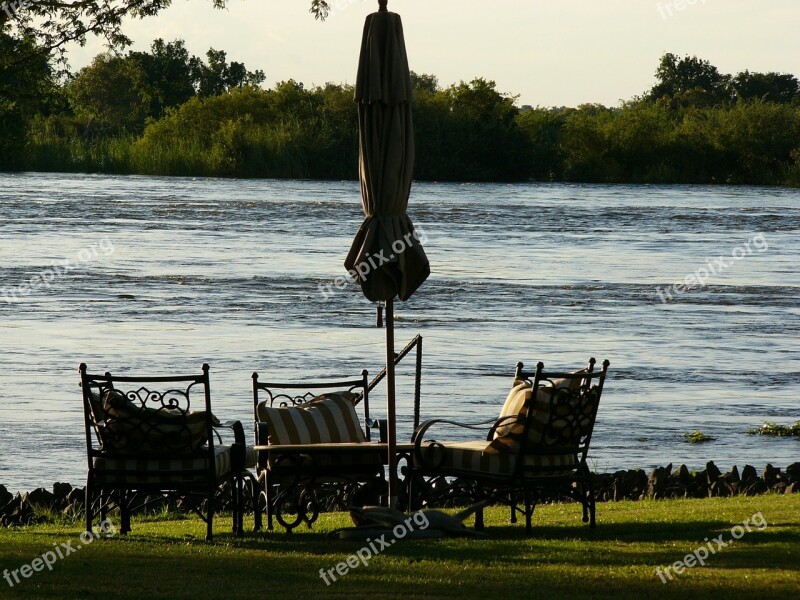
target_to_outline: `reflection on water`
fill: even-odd
[[[398,346],[418,332],[425,337],[422,418],[447,415],[463,420],[488,420],[499,411],[517,361],[578,368],[592,355],[613,361],[591,452],[599,470],[682,462],[698,468],[711,458],[722,466],[773,463],[781,467],[800,459],[800,440],[751,437],[743,432],[767,419],[787,423],[799,419],[800,361],[796,341],[800,332],[797,256],[800,252],[800,192],[780,189],[634,186],[420,184],[414,188],[410,211],[425,231],[433,275],[412,300],[397,307]],[[2,333],[0,481],[12,489],[48,485],[54,480],[83,481],[85,458],[77,367],[83,360],[94,370],[198,371],[203,361],[211,364],[214,411],[228,418],[251,419],[250,373],[255,369],[275,380],[312,372],[321,376],[381,369],[383,332],[374,328],[374,309],[352,285],[326,299],[319,288],[343,273],[342,261],[361,219],[359,191],[356,183],[206,180],[37,174],[0,176],[0,288],[31,287],[30,292],[9,305],[0,289],[0,329]],[[674,284],[720,256],[725,256],[760,232],[770,248],[739,260],[700,287],[662,304],[655,288]],[[400,373],[400,435],[410,436],[413,363]],[[31,277],[69,258],[77,267],[45,284],[31,285]],[[697,429],[717,438],[716,442],[695,446],[683,442],[682,434]],[[113,250],[80,263],[81,252],[107,239]]]

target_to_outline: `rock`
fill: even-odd
[[[674,475],[675,475],[679,484],[683,486],[688,486],[693,482],[693,478],[690,471],[685,464],[682,464]]]
[[[24,500],[32,506],[36,506],[42,508],[51,508],[54,506],[56,498],[54,494],[43,488],[39,488],[25,495]]]
[[[64,483],[56,482],[53,486],[53,494],[56,500],[61,501],[67,500],[69,493],[73,490],[72,486],[68,483]]]
[[[793,493],[800,493],[800,482],[793,482],[786,487],[785,492],[786,494]]]
[[[721,475],[721,471],[719,469],[714,463],[713,461],[708,461],[706,468],[707,480],[709,485],[713,485]]]
[[[790,465],[786,468],[786,475],[790,483],[800,482],[800,462],[797,462]]]
[[[745,486],[749,486],[753,485],[756,481],[760,481],[756,469],[750,465],[746,465],[742,471],[741,478],[741,483]]]
[[[3,485],[0,485],[0,512],[13,500],[13,494],[8,491]]]
[[[85,499],[85,490],[81,488],[73,488],[68,494],[66,499],[69,504],[74,507],[79,507],[84,505]]]
[[[752,483],[745,484],[744,481],[740,484],[740,488],[741,492],[748,496],[752,496],[759,495],[766,493],[769,489],[766,483],[760,478],[756,478]]]
[[[763,474],[763,478],[766,484],[771,487],[778,483],[783,479],[781,475],[781,470],[772,466],[771,464],[767,464],[764,470]]]
[[[739,483],[741,480],[738,469],[738,468],[735,464],[731,471],[727,474],[727,478],[729,482]]]
[[[648,479],[646,493],[647,497],[653,499],[659,499],[664,498],[672,468],[671,462],[667,467],[662,468],[660,467],[653,470]]]

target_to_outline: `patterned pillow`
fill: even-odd
[[[488,454],[513,452],[517,451],[523,434],[528,407],[531,401],[532,389],[531,385],[521,380],[515,380],[511,391],[508,396],[499,416],[500,424],[495,430],[494,437],[485,450]],[[583,380],[579,378],[557,379],[551,383],[547,381],[540,382],[536,398],[533,403],[533,418],[528,434],[529,441],[535,445],[541,444],[544,433],[550,418],[550,405],[552,394],[564,389],[568,393],[577,390]],[[565,406],[560,406],[559,410],[566,411],[570,410]],[[580,374],[586,370],[579,370],[573,374]]]
[[[178,408],[163,407],[158,409],[143,407],[132,401],[119,390],[113,389],[104,393],[103,408],[105,415],[105,424],[101,431],[101,446],[104,451],[114,451],[128,453],[142,453],[162,455],[190,454],[200,449],[207,441],[207,411],[185,411]],[[219,425],[219,421],[212,414],[212,425]]]
[[[268,441],[269,445],[292,444],[354,443],[366,442],[366,438],[360,424],[355,408],[356,394],[349,392],[334,392],[316,397],[304,405],[295,407],[270,407],[265,401],[259,404],[257,410],[259,420],[268,424]]]

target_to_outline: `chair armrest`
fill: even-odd
[[[388,443],[388,420],[384,419],[373,419],[371,418],[366,420],[367,427],[370,429],[375,429],[376,427],[379,431],[379,443]]]
[[[242,423],[237,420],[230,420],[214,426],[215,431],[218,429],[230,429],[234,435],[234,441],[231,447],[231,458],[232,470],[235,472],[243,471],[246,460],[246,442],[244,430]]]
[[[495,433],[498,427],[502,425],[509,425],[515,422],[520,422],[520,415],[507,415],[507,416],[499,418],[494,422],[487,435],[487,441],[492,441]]]
[[[422,442],[423,437],[432,426],[438,424],[442,423],[464,428],[479,430],[485,430],[486,427],[495,423],[494,419],[490,421],[469,424],[452,421],[444,419],[432,419],[424,422],[418,426],[412,437],[412,442],[417,446]]]
[[[413,453],[414,460],[417,465],[425,465],[429,468],[438,468],[442,466],[444,460],[444,456],[440,455],[438,460],[434,462],[435,454],[432,454],[436,447],[442,448],[442,444],[434,441],[428,440],[428,446],[423,448],[424,437],[427,432],[432,426],[440,424],[446,424],[458,427],[475,430],[485,431],[487,426],[495,424],[495,420],[471,424],[462,423],[443,419],[434,419],[426,421],[419,426],[415,431],[412,438],[412,443],[414,444]]]

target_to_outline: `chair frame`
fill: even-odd
[[[261,494],[256,510],[266,510],[268,530],[272,530],[274,518],[289,532],[303,522],[310,528],[318,516],[319,508],[314,490],[320,479],[335,480],[344,483],[359,483],[383,476],[385,457],[380,449],[371,447],[371,429],[378,428],[381,442],[385,443],[386,421],[371,419],[369,411],[369,383],[367,370],[363,370],[359,379],[334,379],[322,381],[288,382],[260,382],[257,371],[252,374],[255,440],[258,447],[257,477],[261,484]],[[271,407],[301,407],[325,391],[340,391],[345,389],[352,392],[359,390],[360,402],[363,406],[366,442],[362,444],[316,444],[289,448],[283,453],[280,445],[270,445],[268,423],[259,420],[258,407],[261,402],[268,402]],[[375,452],[380,458],[373,467],[363,464],[317,465],[319,459],[334,452],[343,456]],[[286,519],[287,512],[294,512],[293,520]]]
[[[83,399],[88,471],[85,493],[86,530],[91,531],[94,514],[94,503],[97,499],[101,519],[105,519],[107,511],[114,503],[119,507],[121,518],[120,532],[124,534],[130,531],[131,500],[134,492],[145,494],[173,494],[204,499],[207,504],[205,514],[199,506],[192,507],[206,524],[206,541],[213,540],[214,497],[216,490],[226,481],[230,483],[233,502],[233,532],[240,535],[242,528],[242,498],[245,445],[244,429],[239,421],[230,421],[215,426],[212,419],[210,391],[209,366],[204,363],[200,375],[162,376],[115,376],[108,372],[101,374],[88,374],[86,363],[79,366]],[[179,451],[172,457],[133,451],[103,450],[101,443],[102,430],[106,423],[93,413],[91,389],[97,389],[101,400],[107,390],[120,390],[125,397],[143,408],[149,403],[166,407],[177,407],[182,412],[188,412],[195,397],[206,414],[205,424],[207,440],[204,447],[191,453],[191,448],[187,446],[186,453]],[[180,459],[205,457],[205,467],[201,469],[176,469],[157,473],[164,476],[164,481],[152,482],[153,472],[142,469],[100,469],[93,464],[95,458],[137,459],[169,458]],[[217,476],[215,461],[215,437],[220,438],[215,428],[226,428],[233,431],[235,441],[231,446],[231,470]],[[161,392],[153,388],[154,384],[160,384]],[[126,481],[114,481],[122,477]]]
[[[509,425],[510,416],[480,424],[467,424],[441,419],[426,421],[414,432],[414,462],[411,479],[412,485],[425,477],[456,477],[474,482],[475,487],[469,490],[476,501],[484,500],[501,502],[510,506],[512,523],[516,523],[518,512],[525,516],[527,534],[531,533],[531,523],[536,503],[557,493],[581,502],[584,520],[593,528],[597,525],[594,491],[587,458],[594,426],[608,368],[611,364],[607,360],[602,363],[602,370],[594,371],[596,360],[591,358],[585,371],[574,373],[545,371],[543,362],[539,362],[535,372],[526,372],[521,362],[516,365],[515,379],[524,381],[531,386],[531,398],[535,398],[542,384],[558,379],[581,380],[579,387],[572,391],[562,389],[550,395],[550,415],[542,435],[543,443],[531,446],[529,432],[534,420],[534,401],[529,404],[513,470],[510,474],[496,474],[456,469],[433,463],[432,458],[437,450],[445,447],[440,442],[424,440],[429,428],[442,423],[485,431],[485,426],[492,423],[485,440],[491,442],[499,425]],[[576,464],[573,468],[560,465],[526,466],[525,456],[551,456],[575,454]],[[567,420],[571,426],[569,439],[564,439],[564,418],[560,417],[560,428],[555,423],[556,405],[569,402],[578,407]],[[483,509],[476,512],[475,529],[483,529]],[[418,499],[409,493],[409,510]],[[580,426],[577,415],[584,415],[581,421],[589,420],[586,426]]]

